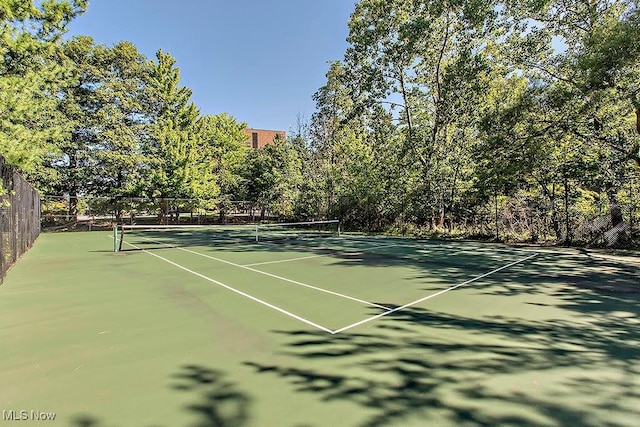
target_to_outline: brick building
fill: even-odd
[[[280,137],[281,139],[285,139],[286,135],[285,131],[269,130],[255,129],[249,128],[244,130],[245,134],[247,134],[247,138],[246,143],[254,149],[263,148],[265,145],[273,143],[276,137]]]

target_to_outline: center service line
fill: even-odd
[[[534,253],[534,254],[501,267],[461,283],[422,298],[404,305],[390,310],[344,327],[331,332],[331,334],[337,334],[363,324],[404,309],[440,295],[483,278],[512,266],[526,261],[538,255],[538,253]]]

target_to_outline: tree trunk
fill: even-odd
[[[609,198],[610,206],[610,212],[612,227],[615,227],[620,224],[624,221],[623,217],[622,210],[618,202],[616,197],[612,198]]]
[[[167,218],[168,210],[168,204],[169,202],[165,194],[161,195],[160,204],[159,214],[158,216],[159,224],[166,225],[167,225],[168,217]]]
[[[78,219],[78,168],[77,153],[74,149],[69,155],[70,182],[69,189],[69,214],[71,218],[76,223]]]
[[[557,242],[561,241],[562,237],[560,222],[558,218],[558,213],[556,203],[556,188],[555,183],[552,183],[552,190],[550,196],[549,194],[551,205],[551,217],[552,227],[554,231]]]
[[[637,142],[632,146],[632,150],[631,154],[633,159],[635,160],[637,168],[640,169],[640,142],[635,141]],[[639,137],[640,135],[640,107],[636,107],[635,111],[636,117],[636,130]]]
[[[498,195],[497,190],[496,188],[494,198],[495,196],[495,237],[496,241],[499,241],[499,231],[498,212]]]
[[[564,177],[564,190],[565,212],[565,227],[566,231],[565,240],[565,245],[569,245],[571,241],[571,230],[569,220],[569,198],[568,179],[566,175]]]
[[[624,219],[622,209],[617,198],[617,195],[614,189],[610,188],[606,191],[610,209],[611,229],[610,229],[604,233],[604,238],[606,246],[619,246],[628,237],[624,225]]]

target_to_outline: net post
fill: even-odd
[[[338,221],[337,226],[337,237],[341,237],[341,223],[342,222]]]
[[[258,226],[256,223],[255,228],[255,241],[258,242],[259,240],[258,230]]]
[[[118,252],[118,240],[117,225],[114,225],[113,228],[113,252]]]

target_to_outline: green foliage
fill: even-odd
[[[60,43],[68,21],[86,8],[86,1],[0,1],[0,153],[40,182],[40,188],[67,194],[105,196],[114,200],[134,196],[199,199],[201,207],[211,208],[220,201],[247,200],[282,218],[303,219],[338,217],[349,227],[373,230],[392,229],[399,233],[458,236],[465,230],[475,236],[571,241],[576,233],[591,237],[584,224],[631,222],[638,202],[640,159],[640,11],[632,0],[593,1],[563,0],[484,2],[474,0],[450,1],[359,0],[349,21],[349,46],[342,61],[330,62],[326,84],[312,96],[318,107],[309,124],[301,123],[297,135],[256,150],[248,150],[243,124],[224,114],[205,117],[191,100],[191,90],[181,85],[176,59],[160,50],[152,62],[143,57],[131,43],[123,42],[111,47],[96,44],[87,36]],[[160,217],[167,215],[170,206],[163,202]]]
[[[194,104],[189,102],[192,93],[188,88],[180,86],[179,69],[175,67],[175,59],[159,50],[157,54],[157,63],[151,63],[148,77],[146,114],[149,118],[148,137],[143,150],[148,159],[145,179],[142,183],[148,196],[166,198],[189,197],[197,192],[200,186],[212,179],[206,169],[203,176],[198,175],[199,166],[196,158],[199,154],[196,144],[196,126],[199,112]]]
[[[64,43],[64,53],[73,66],[73,82],[64,89],[60,108],[71,128],[70,137],[60,144],[61,155],[53,165],[60,178],[55,194],[90,195],[116,198],[125,195],[130,195],[140,175],[140,164],[143,160],[137,135],[141,133],[143,125],[140,114],[142,94],[141,90],[146,60],[131,43],[122,42],[111,48],[103,45],[95,45],[90,37],[79,37]]]
[[[246,164],[242,172],[243,184],[241,194],[244,200],[250,201],[263,208],[262,215],[268,210],[282,218],[293,218],[296,211],[296,204],[299,199],[301,187],[303,183],[302,168],[302,160],[299,152],[291,141],[276,138],[274,142],[260,149],[250,151],[246,159]]]
[[[58,41],[69,21],[86,9],[86,1],[45,1],[36,6],[33,1],[21,1],[1,0],[0,5],[0,88],[0,154],[6,157],[7,161],[41,182],[41,187],[45,188],[54,177],[45,166],[46,161],[59,152],[58,146],[67,136],[70,129],[58,109],[58,92],[69,82],[70,64],[64,61]]]
[[[244,161],[247,155],[248,147],[244,142],[246,138],[244,131],[246,124],[238,122],[232,117],[224,113],[217,115],[203,116],[198,122],[199,147],[206,163],[209,164],[210,172],[214,174],[215,183],[220,193],[225,194],[231,194],[238,191],[241,179],[241,173],[244,166]],[[205,198],[211,198],[205,192]]]
[[[245,151],[243,125],[225,115],[202,117],[196,106],[190,102],[191,90],[180,85],[179,71],[172,56],[159,51],[155,62],[149,61],[128,41],[110,47],[95,44],[90,37],[78,37],[63,43],[61,38],[69,21],[86,9],[87,2],[83,0],[54,1],[46,0],[41,2],[0,0],[0,154],[39,183],[40,189],[51,194],[66,194],[73,203],[77,196],[92,195],[116,200],[133,196],[195,198],[214,201],[221,191],[231,192],[237,189]],[[76,214],[77,206],[71,206],[72,213]]]
[[[325,184],[317,186],[338,216],[356,227],[405,229],[406,222],[455,235],[459,223],[483,224],[505,234],[505,225],[526,228],[525,239],[547,238],[551,229],[555,239],[570,239],[573,220],[593,213],[594,193],[613,211],[618,200],[627,200],[624,185],[640,164],[639,31],[638,7],[630,1],[597,2],[561,1],[489,3],[472,1],[450,2],[360,0],[349,22],[349,43],[344,62],[331,63],[326,85],[314,95],[319,109],[313,118],[311,140],[312,176]],[[512,219],[497,225],[495,218],[496,200],[499,215]],[[549,218],[534,224],[527,215]]]

